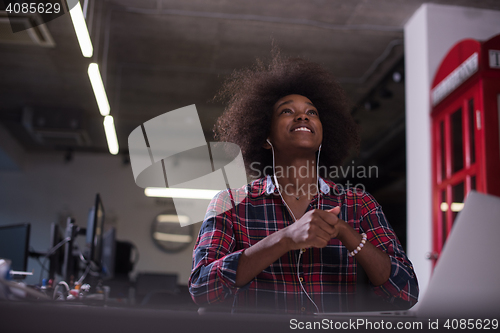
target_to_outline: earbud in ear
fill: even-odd
[[[262,147],[263,148],[267,150],[268,149],[273,149],[273,146],[269,139],[267,137],[266,141],[267,142],[263,144]]]

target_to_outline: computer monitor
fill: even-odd
[[[113,226],[103,235],[102,252],[102,278],[106,280],[109,279],[113,279],[115,274],[116,245],[116,230]]]
[[[64,258],[64,246],[60,246],[59,248],[54,251],[49,256],[50,261],[49,266],[49,279],[55,279],[56,274],[62,275],[62,269]],[[50,249],[56,248],[54,247],[64,240],[63,239],[60,229],[59,225],[56,223],[51,223],[50,245]]]
[[[86,234],[86,240],[87,246],[89,250],[89,260],[93,262],[99,269],[102,268],[102,253],[104,225],[105,216],[104,212],[104,208],[99,194],[97,193],[94,206],[90,210],[88,218]]]
[[[30,224],[24,224],[0,226],[0,258],[11,260],[11,270],[24,272],[27,271],[27,267],[29,252]],[[25,278],[24,274],[16,277]]]

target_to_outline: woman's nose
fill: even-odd
[[[306,111],[298,111],[296,114],[295,118],[296,122],[298,120],[308,120],[308,117]]]

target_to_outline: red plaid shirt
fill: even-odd
[[[302,291],[298,279],[303,278],[303,286],[322,312],[350,311],[356,289],[357,271],[356,259],[347,255],[348,251],[338,239],[332,239],[325,248],[310,248],[303,254],[297,275],[298,250],[288,252],[263,271],[244,287],[235,287],[236,272],[241,252],[273,233],[290,225],[293,221],[270,177],[259,179],[239,189],[221,191],[210,203],[193,251],[193,267],[189,282],[189,288],[194,301],[200,305],[224,302],[235,308],[260,309],[269,308],[290,313],[307,313],[316,312],[316,308]],[[320,179],[321,197],[319,209],[327,210],[341,205],[340,217],[361,233],[366,232],[368,241],[389,255],[392,263],[390,279],[379,287],[372,286],[373,292],[390,302],[403,300],[408,307],[416,303],[418,296],[418,285],[413,268],[393,230],[387,221],[380,206],[370,194],[352,190],[340,191],[333,182]],[[318,194],[308,206],[307,211],[318,208]]]

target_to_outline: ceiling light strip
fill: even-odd
[[[101,115],[106,116],[110,114],[110,108],[106,93],[100,73],[97,63],[90,63],[88,69],[88,73],[91,83],[95,96]]]
[[[156,220],[160,223],[185,223],[183,224],[189,223],[189,217],[184,215],[168,214],[162,214],[157,216]]]
[[[162,241],[170,242],[185,243],[191,243],[193,239],[193,237],[189,235],[183,235],[171,234],[159,232],[155,232],[153,236],[156,239]]]
[[[70,10],[70,15],[72,20],[77,37],[83,56],[88,58],[92,57],[93,53],[93,47],[91,42],[90,37],[85,20],[82,9],[79,2]]]
[[[150,187],[145,188],[145,195],[149,197],[168,197],[173,198],[196,199],[211,199],[220,191],[216,190],[198,189],[174,188],[166,188]]]
[[[105,117],[103,122],[107,141],[108,145],[108,148],[111,154],[116,155],[119,151],[119,147],[115,129],[113,117],[109,115]]]

